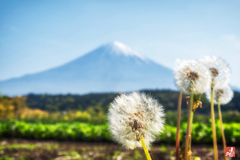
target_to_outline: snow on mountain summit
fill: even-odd
[[[112,54],[122,55],[122,54],[126,56],[135,56],[143,60],[145,59],[144,57],[137,52],[126,45],[120,42],[116,41],[109,43],[102,46],[103,49],[104,47],[105,52],[109,52],[107,53]]]

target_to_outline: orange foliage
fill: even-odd
[[[20,119],[31,118],[35,118],[39,119],[44,118],[49,116],[49,113],[47,111],[43,111],[39,109],[30,109],[25,107],[25,108],[22,109],[19,113],[19,115]]]

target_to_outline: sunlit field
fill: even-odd
[[[71,159],[94,160],[113,160],[146,159],[144,152],[141,148],[130,150],[126,149],[112,140],[108,127],[106,109],[93,104],[90,108],[73,109],[66,111],[52,111],[37,109],[32,109],[28,107],[26,101],[27,97],[1,97],[0,106],[0,112],[1,116],[0,121],[0,160],[11,160],[15,159],[26,160],[37,159],[41,160],[50,159]],[[177,112],[173,110],[167,110],[165,117],[165,127],[163,133],[160,134],[156,142],[151,147],[150,154],[153,160],[164,159],[169,160],[174,159],[175,153],[176,130]],[[204,114],[196,114],[194,118],[192,148],[193,155],[207,160],[213,159],[212,136],[210,119],[208,115]],[[227,143],[228,144],[236,147],[236,153],[239,153],[240,131],[239,111],[225,111],[223,114],[225,120],[224,124]],[[219,122],[217,119],[217,135],[220,160],[224,158]],[[184,136],[187,126],[187,117],[184,110],[182,113],[182,120],[180,133]],[[184,137],[180,137],[181,142]]]

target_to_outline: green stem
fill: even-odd
[[[192,112],[193,102],[193,96],[194,96],[191,92],[190,99],[189,113],[188,117],[187,132],[186,136],[185,147],[184,160],[188,160],[189,152],[188,153],[189,149],[188,151],[189,147],[189,139],[191,136],[191,121],[192,123],[191,117],[193,116]]]
[[[191,113],[191,117],[190,128],[190,138],[189,142],[190,140],[189,147],[189,151],[191,151],[191,147],[192,137],[192,129],[193,119],[194,111],[192,109]]]
[[[152,160],[149,153],[144,140],[143,136],[141,134],[140,138],[144,151],[147,158],[147,160]]]
[[[214,111],[213,96],[213,87],[211,87],[211,113],[212,127],[213,140],[214,152],[214,159],[217,160],[218,160],[218,154],[217,143],[216,134],[215,119]]]
[[[180,152],[179,154],[180,148],[180,126],[181,116],[181,112],[182,96],[182,91],[179,92],[178,107],[177,121],[177,125],[176,140],[176,160],[179,160],[180,156]]]
[[[224,131],[222,121],[222,117],[220,105],[220,102],[218,102],[218,110],[220,123],[222,138],[223,142],[224,152],[225,154],[226,143]],[[225,160],[227,160],[227,157],[225,157]]]

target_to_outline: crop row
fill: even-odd
[[[0,137],[11,137],[31,139],[39,139],[62,140],[68,140],[91,141],[111,141],[111,136],[107,124],[101,125],[96,125],[85,123],[73,122],[75,123],[59,123],[53,124],[31,123],[27,123],[23,121],[11,121],[7,122],[0,122]],[[208,125],[200,122],[198,123],[194,123],[193,126],[192,141],[202,143],[212,143],[212,132],[210,124]],[[224,130],[227,143],[236,144],[240,144],[240,123],[231,123],[227,124],[224,124],[225,132]],[[165,125],[164,131],[159,135],[158,140],[169,143],[174,143],[176,139],[176,127],[174,126]],[[216,126],[218,142],[222,142],[219,122],[217,122]],[[187,126],[187,124],[183,123],[180,131],[182,136],[181,139],[184,137]]]

